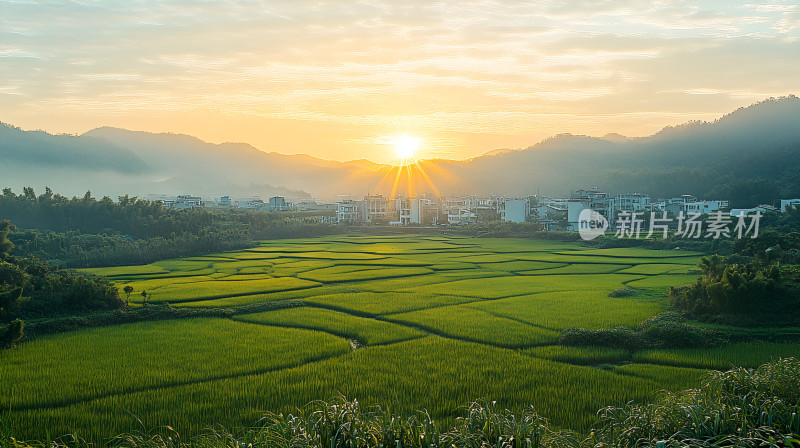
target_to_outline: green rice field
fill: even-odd
[[[231,428],[251,425],[267,410],[290,413],[310,401],[343,394],[360,402],[386,404],[399,413],[424,408],[440,421],[449,423],[465,404],[481,397],[515,411],[532,406],[557,426],[582,430],[590,427],[600,406],[647,398],[660,389],[678,390],[693,387],[706,369],[726,369],[731,364],[751,366],[780,357],[799,356],[800,344],[739,344],[711,349],[631,351],[596,347],[565,347],[558,344],[560,332],[571,327],[594,329],[635,326],[666,309],[666,288],[694,282],[699,253],[677,251],[657,251],[638,248],[592,249],[577,243],[515,239],[484,239],[437,236],[349,236],[263,241],[259,247],[242,251],[158,262],[149,265],[88,269],[113,281],[120,290],[131,285],[130,306],[142,306],[142,291],[156,304],[193,308],[236,307],[271,302],[294,302],[292,307],[221,317],[131,323],[42,336],[0,354],[0,426],[14,427],[21,437],[38,439],[74,431],[90,441],[128,431],[168,424],[186,436],[218,424]],[[633,295],[610,297],[619,288],[632,288]]]

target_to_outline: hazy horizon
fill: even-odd
[[[788,0],[736,5],[711,1],[688,2],[666,1],[644,6],[631,2],[522,2],[498,0],[479,3],[407,3],[399,5],[384,1],[355,3],[253,2],[198,3],[178,0],[167,2],[109,2],[52,4],[0,1],[0,72],[0,118],[23,129],[42,129],[52,133],[80,134],[101,126],[192,135],[210,143],[246,142],[266,152],[301,154],[337,161],[368,159],[383,164],[398,158],[393,143],[404,135],[418,139],[418,158],[468,159],[497,148],[523,148],[559,133],[600,136],[611,132],[638,138],[690,120],[710,120],[756,101],[800,92],[800,26],[800,9]]]
[[[345,160],[302,152],[292,153],[283,152],[279,150],[266,150],[246,141],[208,141],[194,135],[168,131],[159,132],[140,129],[129,129],[103,125],[93,128],[81,133],[71,133],[67,132],[55,133],[47,129],[37,128],[26,129],[0,119],[0,123],[18,128],[24,131],[42,131],[54,135],[66,135],[77,136],[87,134],[103,128],[119,129],[136,133],[142,133],[158,135],[168,135],[185,136],[197,139],[204,143],[219,145],[232,144],[236,145],[241,144],[250,146],[265,153],[273,153],[290,156],[308,156],[323,160],[345,163],[364,161],[372,162],[377,165],[394,165],[394,161],[385,161],[373,160],[366,156],[356,159],[349,159]],[[551,139],[566,136],[585,137],[602,139],[608,136],[623,137],[631,140],[650,137],[667,128],[690,124],[694,121],[689,120],[682,123],[666,124],[651,134],[634,136],[622,134],[613,130],[597,135],[591,135],[583,133],[563,132],[556,132],[520,147],[501,147],[485,148],[470,156],[461,158],[443,156],[425,157],[423,153],[414,159],[418,161],[429,160],[466,161],[498,151],[519,151],[533,147]],[[729,111],[702,122],[713,122],[735,111]],[[743,107],[753,106],[776,98],[765,98]],[[790,93],[782,98],[797,96]]]

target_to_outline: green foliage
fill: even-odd
[[[298,213],[258,213],[234,210],[223,211],[166,209],[159,201],[153,202],[122,195],[116,203],[107,197],[97,200],[89,192],[82,198],[69,198],[53,193],[48,187],[45,193],[37,197],[29,186],[19,196],[6,187],[0,197],[0,218],[11,219],[22,231],[12,235],[16,254],[37,256],[70,267],[86,267],[149,263],[157,260],[191,255],[252,247],[256,239],[302,237],[338,233],[336,226],[317,223],[314,219]],[[7,244],[0,237],[0,259]],[[0,235],[8,234],[3,228],[0,223]]]
[[[613,364],[629,360],[631,356],[631,352],[625,349],[610,347],[597,347],[585,346],[581,347],[556,345],[551,345],[527,349],[522,352],[534,356],[561,362],[583,365]]]
[[[667,350],[663,349],[644,350],[633,354],[634,362],[643,362],[655,364],[722,370],[735,366],[754,368],[766,362],[776,361],[782,357],[800,357],[800,344],[794,343],[738,343],[715,347],[672,349]]]
[[[458,407],[476,397],[498,397],[498,408],[520,412],[532,405],[556,426],[588,430],[594,420],[597,404],[644,399],[667,383],[674,390],[691,386],[691,382],[648,379],[541,359],[512,350],[430,336],[392,344],[369,346],[301,366],[226,378],[215,377],[209,380],[87,398],[63,407],[12,409],[7,422],[23,425],[20,437],[41,438],[47,428],[55,435],[79,428],[83,437],[97,442],[107,436],[141,428],[129,414],[137,415],[148,428],[167,423],[182,434],[193,437],[215,423],[231,428],[251,424],[266,410],[288,414],[312,400],[340,393],[358,398],[365,404],[390,403],[393,412],[412,413],[415,409],[426,408],[442,429],[462,415]],[[245,356],[249,345],[228,345],[224,351],[188,349],[177,355],[179,360],[190,358],[195,369],[203,360],[223,370],[252,368],[254,364],[269,362],[269,338],[262,338],[260,344],[265,345],[249,361],[225,364],[228,351]],[[173,354],[168,347],[159,350],[151,357],[141,353],[162,340],[138,349],[135,343],[123,353],[102,357],[97,364],[116,365],[123,356],[152,359],[164,373],[150,372],[141,379],[162,377],[184,367],[171,361]],[[124,386],[125,382],[113,383],[120,373],[91,377],[92,387],[81,392]],[[75,363],[64,363],[54,380],[72,375],[77,383],[82,372],[94,371]],[[26,350],[27,344],[16,351],[23,358],[46,359],[45,352]],[[296,345],[297,351],[304,352],[313,347]],[[24,388],[36,389],[30,381]],[[291,349],[279,356],[291,356]],[[167,333],[166,340],[178,338]],[[206,371],[201,365],[197,376]]]
[[[5,317],[14,315],[19,307],[22,296],[23,289],[19,286],[18,287],[0,289],[0,320],[4,320]]]
[[[699,316],[713,314],[736,315],[752,319],[762,316],[779,316],[786,319],[797,315],[796,306],[800,298],[800,291],[794,283],[800,276],[796,270],[782,270],[774,265],[764,265],[756,261],[744,265],[734,264],[727,264],[723,257],[715,255],[702,259],[699,265],[704,275],[688,286],[670,289],[669,296],[672,306],[689,315]]]
[[[800,442],[796,439],[800,431],[800,373],[800,362],[790,358],[763,365],[755,370],[735,368],[725,372],[711,372],[703,379],[701,388],[677,393],[664,393],[651,403],[643,404],[629,403],[622,406],[608,406],[598,413],[598,422],[593,432],[593,440],[615,447],[646,446],[658,447],[747,446],[793,446]]]
[[[7,325],[4,333],[0,334],[0,349],[3,349],[13,347],[22,339],[25,325],[23,321],[19,319],[16,319]]]
[[[32,257],[22,258],[3,253],[3,259],[0,259],[0,322],[10,320],[18,316],[37,316],[61,312],[73,312],[92,309],[107,309],[118,308],[123,305],[116,288],[106,280],[86,273],[62,270],[54,268],[43,261]],[[6,229],[10,228],[6,220],[2,226]]]
[[[619,326],[615,328],[595,330],[589,330],[582,328],[571,327],[563,331],[559,339],[559,344],[570,346],[591,346],[612,347],[621,348],[629,350],[635,350],[644,346],[642,335],[631,328]]]
[[[299,307],[287,309],[254,314],[237,315],[236,319],[240,321],[280,326],[313,329],[323,331],[343,337],[356,340],[361,344],[370,345],[391,343],[423,336],[422,332],[415,329],[378,320],[353,316],[335,311],[309,307]]]
[[[184,438],[170,425],[149,430],[140,422],[140,429],[117,435],[109,442],[113,448],[221,448],[259,446],[274,448],[368,448],[395,447],[410,448],[491,447],[514,448],[564,447],[581,448],[675,447],[750,446],[797,446],[800,429],[800,364],[794,357],[765,364],[756,369],[733,368],[725,372],[711,372],[703,377],[699,388],[676,393],[663,391],[646,403],[629,402],[600,408],[588,436],[558,428],[532,406],[513,412],[495,401],[477,400],[465,406],[453,423],[443,429],[426,409],[405,413],[390,412],[388,407],[364,405],[357,400],[349,400],[342,395],[330,401],[313,401],[291,413],[267,412],[255,425],[233,432],[221,427],[208,430],[192,438]],[[0,447],[33,448],[41,443],[25,444],[6,434],[0,436]],[[87,442],[72,434],[65,445],[77,448],[87,446]],[[66,446],[55,442],[52,447]]]
[[[215,318],[198,318],[156,322],[142,322],[98,328],[90,328],[63,334],[40,336],[14,350],[0,353],[0,400],[6,409],[40,409],[77,403],[88,399],[107,396],[234,377],[301,365],[348,352],[350,348],[346,340],[323,333],[308,330],[273,327]]]
[[[478,424],[500,425],[511,413],[519,417],[531,405],[556,426],[589,430],[599,403],[640,402],[657,389],[689,387],[702,370],[653,364],[605,365],[630,362],[631,348],[556,346],[560,330],[576,325],[593,330],[628,325],[635,343],[620,337],[626,347],[666,347],[688,343],[684,322],[661,318],[639,326],[642,321],[664,310],[666,286],[630,287],[636,293],[627,297],[609,297],[610,293],[636,281],[685,278],[682,274],[625,274],[607,270],[633,265],[659,272],[670,264],[680,271],[693,268],[696,254],[629,249],[589,250],[577,244],[552,241],[424,236],[355,236],[263,241],[259,247],[236,252],[160,261],[152,265],[91,269],[114,280],[123,295],[127,285],[133,288],[130,308],[88,312],[68,318],[52,316],[26,321],[29,341],[13,351],[0,354],[0,373],[12,384],[0,401],[10,424],[25,425],[25,437],[77,429],[92,442],[122,431],[132,431],[129,443],[168,443],[147,427],[167,423],[191,438],[215,422],[230,428],[250,424],[265,410],[297,416],[297,406],[341,392],[369,403],[390,403],[393,411],[409,413],[424,406],[444,434],[460,415],[458,405],[478,397],[501,397]],[[561,264],[606,272],[602,274],[517,275]],[[139,323],[45,336],[56,331],[134,321]],[[194,316],[218,317],[174,322],[141,322]],[[774,352],[785,356],[793,348],[788,346]],[[320,274],[314,282],[298,277]],[[141,293],[153,300],[145,308]],[[386,270],[393,278],[372,275]],[[217,440],[232,442],[221,431]],[[39,265],[29,264],[23,270],[28,273]],[[588,333],[584,339],[596,340],[597,333]]]
[[[436,309],[429,309],[388,316],[387,320],[410,325],[421,328],[433,333],[464,340],[481,342],[504,347],[527,347],[555,342],[558,337],[558,333],[552,330],[528,325],[506,318],[495,316],[487,312],[460,305]]]
[[[664,347],[677,348],[705,346],[721,342],[719,336],[714,332],[686,323],[683,318],[673,313],[665,313],[646,320],[635,328],[621,326],[614,328],[604,328],[597,330],[571,327],[563,331],[559,339],[559,343],[568,346],[593,346],[619,348],[630,350],[638,350],[646,348]]]
[[[3,260],[10,252],[14,246],[12,242],[8,238],[9,233],[15,230],[15,227],[11,225],[8,220],[2,220],[0,223],[0,260]]]

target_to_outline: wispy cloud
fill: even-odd
[[[310,135],[297,136],[298,145],[290,149],[338,159],[355,158],[376,138],[400,128],[427,132],[443,152],[470,155],[492,148],[478,134],[499,135],[497,146],[512,144],[523,146],[560,131],[599,134],[612,131],[643,135],[677,119],[715,116],[759,99],[758,95],[798,93],[800,85],[800,9],[788,0],[738,5],[715,1],[558,1],[487,0],[460,2],[366,0],[357,2],[320,2],[308,0],[168,1],[37,2],[0,0],[0,120],[61,132],[73,132],[110,123],[162,129],[167,116],[182,131],[217,140],[243,140],[266,146],[272,137],[295,128],[272,127],[286,119],[339,126],[349,135],[316,136],[328,142],[340,138],[341,144],[316,148]],[[213,129],[213,119],[232,123],[232,116],[249,125]]]

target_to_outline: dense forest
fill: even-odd
[[[19,196],[6,187],[0,196],[0,219],[7,219],[19,229],[8,237],[15,245],[13,254],[21,256],[36,256],[66,267],[88,267],[133,264],[144,264],[163,259],[245,248],[254,245],[256,240],[276,238],[309,237],[338,232],[335,226],[320,223],[313,217],[298,213],[258,213],[234,210],[210,210],[206,209],[174,210],[163,207],[161,203],[141,200],[135,197],[123,196],[114,201],[108,197],[97,200],[88,192],[82,197],[69,198],[54,193],[49,189],[37,196],[32,188],[26,187]]]
[[[55,268],[44,261],[35,257],[19,257],[9,254],[15,245],[7,237],[14,228],[8,220],[0,221],[0,324],[8,324],[0,334],[0,348],[11,346],[20,340],[23,334],[24,323],[19,317],[34,317],[69,311],[108,309],[120,308],[124,305],[115,287],[105,279],[80,272]]]

